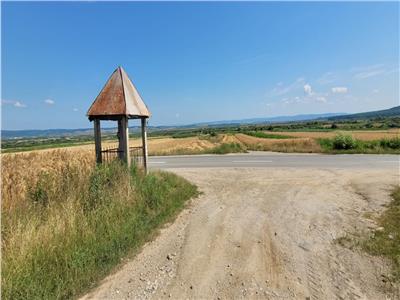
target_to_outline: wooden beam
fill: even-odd
[[[142,139],[143,160],[143,164],[145,171],[146,175],[148,173],[147,166],[148,151],[147,148],[147,137],[146,122],[146,118],[141,118]]]
[[[99,119],[95,119],[94,122],[94,133],[95,145],[96,159],[96,163],[102,163],[101,146],[101,132],[100,121]]]
[[[118,151],[121,151],[118,154],[118,158],[122,160],[124,160],[124,156],[123,149],[124,149],[123,142],[122,134],[123,130],[122,125],[122,121],[120,118],[118,121],[118,130],[117,134],[118,140]]]
[[[129,144],[129,132],[128,121],[127,117],[123,116],[121,120],[121,143],[123,154],[122,159],[126,162],[128,166],[130,165],[130,161]]]

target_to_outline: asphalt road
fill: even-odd
[[[265,152],[251,152],[249,153],[218,155],[191,155],[169,156],[154,156],[149,158],[149,166],[153,169],[182,168],[238,167],[249,167],[272,168],[281,167],[304,168],[381,168],[396,169],[400,171],[400,155],[379,155],[357,154],[328,155],[322,154],[289,154]]]

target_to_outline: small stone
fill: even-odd
[[[275,232],[274,235],[277,236],[277,232]]]
[[[193,289],[193,286],[191,284],[190,289]]]
[[[377,232],[383,232],[384,231],[384,227],[378,227],[374,230]]]
[[[233,276],[233,273],[228,274],[231,276]]]
[[[172,260],[172,255],[168,254],[167,257],[168,260]]]
[[[394,239],[394,236],[391,234],[390,235],[389,233],[388,238],[392,240]]]

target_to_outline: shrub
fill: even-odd
[[[385,148],[396,149],[400,149],[400,137],[394,137],[396,138],[386,139],[381,139],[380,141],[380,145]]]
[[[351,136],[349,135],[339,134],[335,136],[333,140],[333,148],[337,150],[346,150],[353,149],[357,148],[357,141]]]
[[[278,134],[265,133],[261,131],[248,131],[244,133],[247,134],[247,135],[259,138],[274,139],[292,139],[296,137],[286,135]]]

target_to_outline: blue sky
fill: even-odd
[[[118,65],[122,65],[130,76],[152,113],[151,125],[187,124],[197,122],[283,115],[335,112],[356,112],[388,108],[399,104],[399,2],[383,3],[323,3],[255,2],[251,3],[223,2],[187,2],[183,3],[131,2],[105,3],[96,2],[30,3],[2,2],[2,129],[84,128],[92,126],[84,115],[110,75]]]

